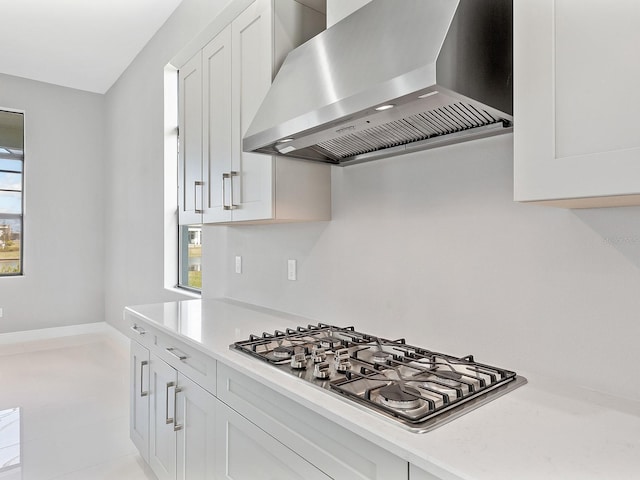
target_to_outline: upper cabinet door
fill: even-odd
[[[273,18],[270,0],[257,0],[232,22],[232,67],[233,71],[232,114],[232,140],[233,144],[232,171],[239,173],[231,179],[233,185],[234,205],[240,205],[233,212],[233,221],[269,219],[273,217],[273,158],[262,154],[246,153],[242,151],[242,139],[265,96],[271,84],[273,69]]]
[[[232,82],[231,61],[231,26],[229,25],[214,38],[203,50],[203,103],[204,107],[203,118],[203,161],[204,199],[205,207],[202,223],[227,222],[232,219],[231,200],[231,184],[232,138],[231,115]]]
[[[640,9],[636,0],[590,0],[586,1],[566,0],[514,0],[514,171],[515,175],[514,196],[516,201],[541,201],[555,206],[574,207],[589,207],[640,204],[640,134],[637,127],[637,113],[640,109],[640,64],[637,60],[637,50],[640,43]]]
[[[180,225],[197,224],[202,222],[203,200],[202,151],[202,53],[198,52],[179,70],[179,152],[178,187],[179,221]]]

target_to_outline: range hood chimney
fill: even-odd
[[[243,150],[325,162],[342,166],[512,131],[512,0],[374,0],[291,52],[283,64],[243,140]]]

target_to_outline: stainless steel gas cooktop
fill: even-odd
[[[342,396],[393,420],[413,432],[426,432],[466,413],[526,383],[526,379],[511,371],[477,362],[471,355],[459,358],[406,344],[404,339],[390,340],[355,331],[353,327],[341,327],[321,324],[252,336],[247,340],[235,342],[230,347],[254,356],[306,381]]]

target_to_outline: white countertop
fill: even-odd
[[[321,390],[263,362],[229,348],[233,342],[247,339],[249,335],[286,329],[318,322],[306,318],[227,300],[210,300],[206,299],[127,307],[128,311],[159,329],[177,336],[186,343],[277,391],[429,472],[444,479],[526,480],[531,479],[627,480],[640,477],[640,403],[584,390],[522,372],[517,373],[528,378],[527,384],[433,431],[421,434],[411,433],[387,419],[329,392]]]

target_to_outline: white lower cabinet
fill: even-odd
[[[409,478],[409,466],[406,461],[360,436],[332,422],[270,388],[240,373],[182,342],[177,336],[169,335],[150,326],[139,326],[131,316],[133,332],[131,346],[131,438],[159,480],[291,480],[295,479],[402,480],[432,480],[436,478],[415,468]]]
[[[412,464],[409,464],[409,480],[444,480],[440,477],[434,475],[419,468]]]
[[[130,437],[140,453],[141,457],[147,462],[149,461],[149,367],[150,353],[148,349],[139,343],[132,340],[130,352]]]
[[[149,463],[159,480],[176,480],[176,459],[177,445],[173,422],[174,417],[175,403],[170,405],[174,395],[177,381],[177,371],[152,354],[150,366],[150,430]]]
[[[175,421],[178,429],[177,434],[177,480],[200,480],[217,478],[215,471],[215,437],[217,417],[217,401],[215,397],[188,378],[178,373],[178,389]]]
[[[216,421],[216,433],[217,447],[215,451],[217,479],[242,480],[265,480],[269,479],[288,480],[326,480],[331,478],[241,415],[223,403],[218,401]]]
[[[158,346],[158,337],[150,331],[146,331],[144,337],[131,341],[130,435],[141,456],[149,465],[159,480],[204,480],[217,478],[214,469],[216,399],[212,394],[160,358],[154,351]]]
[[[144,345],[131,340],[131,398],[130,434],[143,459],[148,463],[159,480],[196,480],[219,479],[248,480],[273,479],[284,480],[293,479],[325,480],[330,478],[290,449],[217,399],[213,395],[157,356],[150,352]]]
[[[218,378],[217,394],[219,399],[239,413],[244,418],[259,428],[272,442],[277,442],[284,451],[293,452],[333,479],[365,480],[408,480],[408,463],[371,442],[334,423],[267,387],[241,374],[225,365],[219,364],[217,372]],[[233,443],[233,434],[242,438],[241,430],[235,429],[229,435]],[[296,478],[316,478],[298,474]],[[254,478],[254,477],[230,477],[221,478]],[[276,476],[255,478],[281,478]]]
[[[149,464],[159,480],[202,480],[215,478],[213,453],[214,445],[215,397],[198,385],[155,356],[151,354],[151,396],[149,458]]]

